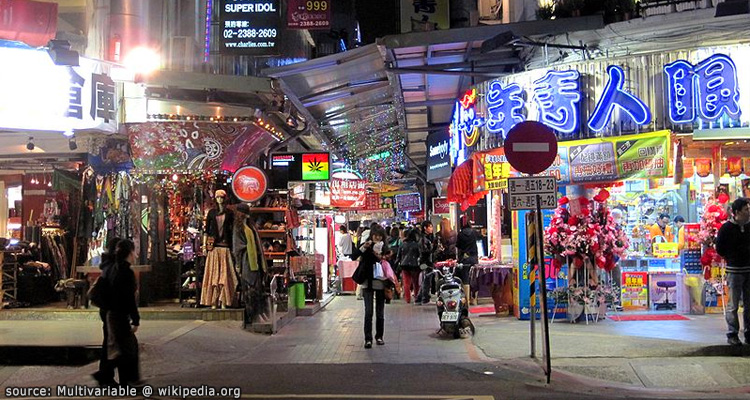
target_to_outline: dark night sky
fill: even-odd
[[[362,33],[363,44],[369,44],[374,42],[376,38],[382,37],[388,35],[400,33],[399,11],[399,0],[356,0],[356,11]]]

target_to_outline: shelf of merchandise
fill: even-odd
[[[283,236],[286,234],[286,230],[258,230],[259,235],[262,237],[272,237]]]
[[[261,207],[257,207],[255,208],[251,208],[250,207],[249,212],[254,213],[260,213],[267,212],[265,213],[274,212],[286,212],[288,208],[275,208]]]

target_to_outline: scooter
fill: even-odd
[[[460,278],[454,276],[455,268],[464,266],[451,261],[442,262],[436,263],[434,272],[442,277],[439,287],[437,302],[437,310],[440,323],[440,329],[437,333],[444,332],[451,335],[456,339],[469,332],[473,335],[475,334],[475,328],[469,317],[469,307],[466,295],[463,290],[463,283]]]

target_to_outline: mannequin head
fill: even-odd
[[[227,194],[226,191],[222,190],[217,190],[215,193],[215,200],[217,205],[220,210],[223,210],[224,208]]]

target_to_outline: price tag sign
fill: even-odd
[[[331,0],[289,0],[287,12],[287,29],[328,30],[331,28]]]
[[[537,208],[537,196],[540,198],[540,209],[555,209],[557,206],[557,180],[553,177],[514,177],[508,179],[510,210],[533,210]]]

